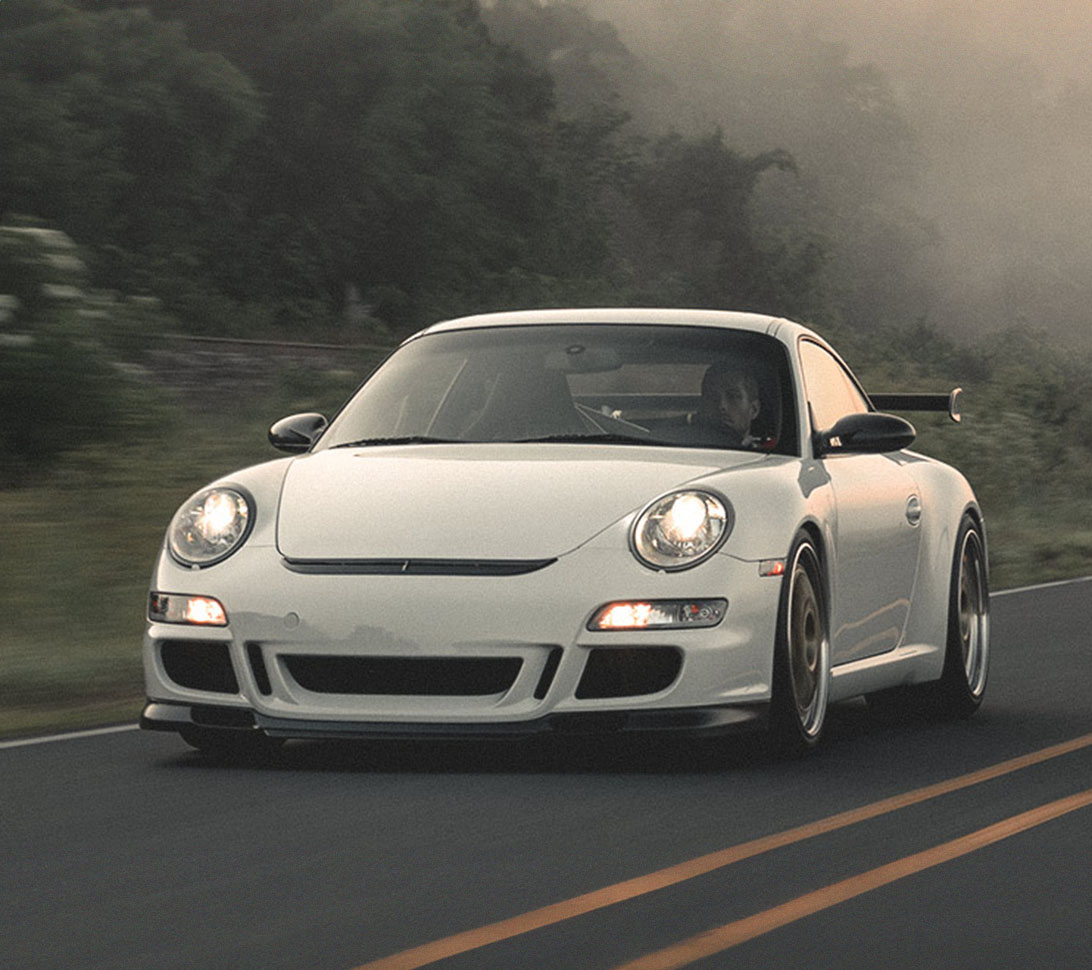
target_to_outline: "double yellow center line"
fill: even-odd
[[[1036,808],[946,843],[830,885],[767,910],[711,930],[615,968],[615,970],[677,970],[705,957],[711,956],[800,919],[929,868],[957,858],[1084,807],[1092,805],[1092,789]]]
[[[481,927],[449,936],[360,966],[354,970],[411,970],[663,889],[770,851],[810,839],[1027,768],[1092,745],[1092,733],[964,775],[888,798],[769,836],[746,842]],[[870,890],[1091,804],[1092,791],[1054,802],[956,840],[811,893],[773,909],[736,922],[626,965],[618,970],[670,970]]]

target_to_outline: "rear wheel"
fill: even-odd
[[[971,516],[963,517],[955,545],[949,595],[948,632],[943,672],[939,680],[924,687],[930,708],[942,717],[968,717],[978,709],[984,695],[988,676],[989,658],[989,610],[988,571],[983,540],[979,527]]]
[[[882,720],[892,722],[922,718],[965,718],[971,716],[980,706],[986,687],[989,663],[989,609],[988,570],[981,530],[973,518],[965,514],[956,537],[949,588],[947,636],[942,674],[938,680],[906,687],[894,688],[868,695],[869,708]]]
[[[781,594],[773,671],[773,687],[769,723],[770,738],[776,751],[788,755],[797,755],[812,749],[819,743],[826,720],[830,677],[830,648],[825,590],[821,561],[811,536],[801,532],[795,539],[789,556]]]

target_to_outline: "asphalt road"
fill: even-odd
[[[339,970],[433,967],[446,970],[616,970],[620,968],[956,968],[1084,970],[1092,964],[1092,581],[999,595],[993,602],[994,657],[986,703],[975,718],[961,723],[878,723],[860,703],[834,710],[828,746],[797,764],[771,762],[746,741],[709,745],[568,740],[543,743],[334,745],[292,743],[278,766],[244,768],[204,764],[173,736],[127,731],[33,744],[0,745],[0,968],[155,968]]]

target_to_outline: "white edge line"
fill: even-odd
[[[1021,587],[1012,588],[998,591],[991,591],[990,596],[991,599],[998,597],[1016,593],[1025,592],[1049,588],[1092,582],[1092,576],[1091,576],[1056,581]]]
[[[0,749],[7,749],[90,737],[131,731],[139,728],[139,724],[126,724],[114,726],[40,737],[36,737],[9,741],[0,741]]]
[[[139,729],[139,723],[114,726],[47,736],[7,741],[0,741],[0,750],[49,743],[67,741],[90,737],[126,732]],[[1092,576],[1082,577],[996,591],[991,591],[991,599],[1012,594],[1069,585],[1092,582]]]

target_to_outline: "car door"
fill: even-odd
[[[921,496],[899,453],[887,454],[837,454],[821,458],[834,498],[834,516],[830,525],[833,548],[830,556],[832,664],[838,665],[894,650],[901,640],[916,575],[920,542]],[[869,410],[869,404],[858,384],[839,359],[815,341],[803,340],[800,347],[802,369],[813,431],[827,430],[845,415]]]

